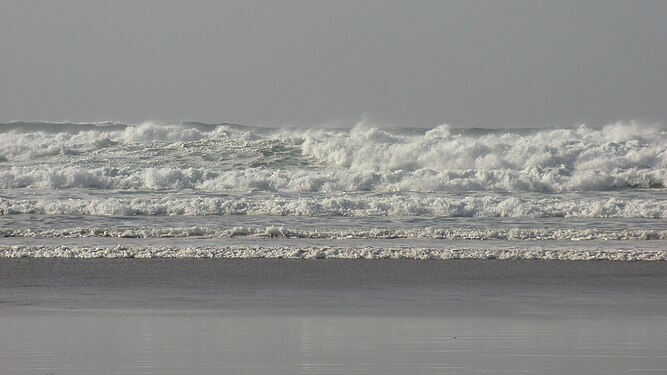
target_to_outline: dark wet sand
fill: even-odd
[[[667,262],[566,262],[550,261],[280,260],[258,259],[236,260],[188,259],[0,259],[0,373],[17,374],[136,374],[208,374],[231,373],[307,374],[320,373],[428,374],[517,373],[583,373],[592,374],[667,373]]]

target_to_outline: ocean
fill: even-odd
[[[667,131],[662,127],[622,122],[598,128],[584,126],[540,129],[461,129],[443,125],[430,129],[372,127],[363,123],[351,128],[274,128],[193,122],[125,124],[111,122],[91,123],[16,122],[0,124],[0,257],[76,257],[85,258],[152,257],[367,258],[462,259],[663,260],[667,259]]]
[[[632,123],[605,126],[533,129],[383,128],[360,124],[352,128],[273,128],[185,122],[145,124],[18,122],[0,124],[0,374],[107,374],[477,374],[481,373],[598,374],[654,374],[667,370],[667,148],[667,129]]]

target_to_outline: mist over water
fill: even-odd
[[[614,240],[623,241],[663,241],[667,213],[667,132],[663,127],[633,123],[618,123],[599,128],[583,127],[538,129],[461,129],[443,125],[430,129],[372,127],[364,123],[345,129],[315,128],[266,128],[227,124],[209,124],[186,122],[157,124],[13,122],[0,125],[0,219],[4,224],[0,236],[7,238],[88,238],[70,246],[89,245],[97,237],[161,238],[165,237],[246,238],[359,239],[349,248],[374,247],[373,238],[526,241]],[[495,231],[478,224],[483,218],[505,218],[509,221]],[[69,224],[50,227],[39,224],[49,217],[64,217]],[[348,217],[346,224],[332,224],[327,218]],[[210,216],[234,217],[211,225]],[[110,221],[106,217],[134,218],[134,222]],[[155,226],[154,217],[172,217]],[[567,217],[583,220],[574,225],[568,224]],[[315,218],[321,218],[316,228],[307,225]],[[388,217],[398,220],[389,224],[380,219]]]

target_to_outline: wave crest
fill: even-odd
[[[573,128],[514,130],[457,129],[445,124],[430,130],[400,129],[382,129],[361,124],[350,129],[263,129],[225,124],[215,125],[192,123],[163,124],[147,123],[136,126],[117,124],[96,125],[52,124],[0,125],[0,188],[89,188],[155,190],[190,188],[211,191],[341,192],[346,191],[390,192],[395,191],[467,191],[562,192],[665,188],[667,184],[667,132],[660,128],[631,123],[610,125],[602,128],[577,127]]]

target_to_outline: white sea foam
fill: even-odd
[[[458,130],[455,135],[447,124],[417,136],[394,135],[390,132],[360,125],[347,132],[331,132],[324,130],[306,132],[303,149],[306,154],[311,154],[331,164],[358,170],[404,170],[427,169],[436,171],[478,169],[482,170],[505,169],[520,170],[532,167],[538,168],[563,167],[570,169],[607,169],[637,167],[653,167],[666,168],[665,151],[667,136],[664,130],[632,123],[611,125],[600,129],[593,129],[583,126],[571,129],[550,129],[527,132],[493,132],[476,134],[473,130]]]
[[[378,248],[370,247],[356,248],[334,247],[263,247],[259,246],[247,247],[170,247],[166,246],[128,247],[119,245],[114,247],[58,246],[54,247],[40,246],[0,246],[0,257],[25,258],[282,258],[305,259],[408,259],[431,260],[468,259],[529,260],[570,260],[655,261],[667,261],[667,251],[625,250],[588,249],[564,248],[552,249],[535,247],[494,249],[490,248],[454,248],[448,249],[426,248]]]
[[[616,241],[635,240],[667,240],[667,230],[620,229],[614,230],[593,228],[587,229],[572,228],[564,229],[530,228],[455,229],[431,227],[403,228],[375,228],[363,229],[349,228],[341,229],[319,228],[291,228],[283,226],[254,227],[250,226],[237,226],[228,228],[195,226],[189,227],[170,227],[164,228],[143,226],[145,227],[126,228],[82,227],[63,229],[40,229],[0,228],[0,237],[55,238],[89,238],[100,237],[123,238],[171,238],[194,237],[219,238],[245,237],[268,238],[307,239],[426,239],[459,240],[528,240],[532,241],[571,240],[612,240]]]
[[[667,170],[616,169],[607,173],[597,170],[584,171],[573,176],[566,169],[560,168],[545,169],[531,168],[519,171],[506,169],[494,170],[457,170],[436,172],[428,170],[403,171],[299,170],[285,169],[249,168],[242,170],[219,170],[206,168],[152,167],[139,168],[119,165],[89,168],[77,166],[46,167],[42,166],[11,166],[0,170],[0,189],[32,188],[49,189],[84,188],[136,190],[167,190],[188,188],[206,191],[242,192],[257,191],[282,192],[350,192],[359,191],[382,192],[447,192],[486,191],[541,192],[602,191],[634,188],[639,189],[662,188],[667,177]]]
[[[138,215],[183,215],[196,216],[219,215],[334,216],[430,216],[453,217],[526,217],[539,218],[562,217],[601,218],[667,218],[667,200],[646,193],[633,196],[562,196],[558,195],[542,196],[514,196],[491,194],[458,196],[431,194],[376,194],[334,195],[306,197],[300,196],[235,196],[223,197],[187,196],[181,197],[177,194],[167,194],[154,197],[139,195],[132,197],[88,198],[45,198],[9,199],[0,197],[0,215],[34,214],[65,215],[133,216]]]

